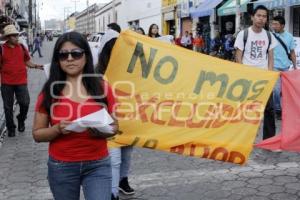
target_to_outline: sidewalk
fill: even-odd
[[[34,112],[34,107],[37,96],[41,89],[46,78],[43,71],[30,69],[28,71],[28,87],[30,95],[30,106],[27,120],[26,121],[26,129],[24,133],[20,133],[16,132],[16,137],[12,138],[5,137],[1,148],[0,149],[0,200],[30,200],[46,200],[53,199],[46,179],[47,175],[47,154],[48,144],[44,143],[38,144],[34,142],[31,132],[32,130],[32,124]],[[44,51],[45,57],[39,60],[36,55],[33,62],[44,64],[49,62],[50,54],[51,54],[54,43],[47,43]],[[1,110],[3,113],[2,102],[2,97],[1,100]],[[18,113],[18,105],[15,114]],[[48,56],[46,52],[50,52]],[[17,123],[16,118],[14,123]]]

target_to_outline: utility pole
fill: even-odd
[[[70,7],[64,7],[64,23],[63,30],[64,28],[63,32],[66,32],[66,17],[68,14],[68,9],[70,9]]]
[[[80,0],[72,0],[70,1],[74,2],[75,8],[75,13],[76,11],[76,7],[78,2],[79,4]]]
[[[34,5],[35,11],[35,29],[37,26],[37,7],[36,0],[35,1]]]
[[[241,20],[240,17],[241,19],[240,4],[240,0],[236,0],[236,26],[235,30],[236,28],[235,32],[238,32],[240,27]]]
[[[89,29],[89,0],[87,0],[87,28],[86,33],[88,33]]]
[[[29,0],[29,4],[28,8],[29,12],[29,27],[31,30],[32,26],[32,0]]]

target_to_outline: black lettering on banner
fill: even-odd
[[[202,88],[205,81],[209,81],[211,86],[215,84],[217,81],[221,83],[219,91],[217,97],[222,98],[224,94],[225,93],[229,78],[228,75],[224,74],[217,75],[216,73],[212,72],[201,71],[198,80],[194,89],[194,93],[199,94],[200,94]]]
[[[255,93],[254,95],[248,98],[248,100],[254,100],[264,91],[265,85],[269,83],[269,81],[267,80],[260,80],[256,82],[255,82],[252,87],[252,92]]]
[[[249,92],[250,87],[252,83],[253,82],[245,79],[240,79],[236,81],[231,85],[230,86],[227,93],[227,98],[233,101],[244,101],[247,96]],[[233,93],[234,89],[239,86],[243,89],[242,90],[239,96],[234,96]]]
[[[171,83],[175,79],[178,69],[178,62],[173,57],[169,56],[165,56],[159,61],[155,69],[154,74],[154,78],[159,82],[162,84],[167,84]],[[160,71],[162,67],[163,67],[166,62],[170,62],[172,64],[172,68],[173,68],[171,73],[168,78],[163,78],[161,75],[161,71]]]
[[[139,57],[141,64],[142,72],[142,76],[144,79],[148,78],[149,74],[153,64],[154,58],[157,52],[157,49],[151,48],[150,49],[150,54],[148,62],[146,61],[145,52],[144,54],[143,44],[139,42],[137,42],[136,47],[127,70],[127,72],[132,73],[136,65],[137,60]]]

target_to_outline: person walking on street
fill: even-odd
[[[111,157],[112,167],[112,191],[111,200],[119,200],[119,191],[126,195],[131,195],[135,193],[134,189],[130,187],[128,179],[129,170],[131,162],[131,156],[133,148],[132,146],[125,146],[121,147],[115,147],[108,149]],[[101,75],[104,75],[106,71],[111,55],[112,50],[115,43],[119,35],[118,34],[122,31],[119,25],[115,23],[108,24],[109,29],[102,38],[106,38],[105,39],[102,44],[103,46],[99,55],[98,64],[95,71]]]
[[[236,49],[236,62],[248,65],[261,69],[268,70],[272,71],[274,66],[273,57],[274,53],[273,52],[277,44],[275,37],[269,32],[264,29],[267,22],[268,10],[265,6],[259,5],[254,10],[251,16],[252,26],[238,33],[234,46]],[[272,94],[268,101],[264,112],[263,133],[263,140],[267,139],[275,135],[275,119],[273,105],[273,99]]]
[[[35,52],[38,51],[39,57],[43,57],[41,53],[42,40],[41,39],[40,34],[37,33],[36,37],[35,37],[33,42],[34,48],[34,49],[31,54],[32,58],[33,57]]]
[[[20,107],[20,112],[17,116],[18,126],[18,132],[25,132],[25,122],[29,108],[30,98],[27,86],[27,74],[26,65],[30,68],[43,69],[42,65],[35,64],[30,61],[30,57],[28,51],[23,45],[18,42],[19,33],[16,29],[14,25],[7,25],[4,29],[4,36],[7,40],[0,48],[0,59],[1,89],[1,93],[2,97],[5,116],[6,125],[8,133],[8,137],[15,137],[15,130],[16,126],[14,122],[13,106],[14,102],[14,96],[15,96]]]
[[[292,64],[294,69],[297,69],[297,66],[295,50],[295,45],[293,35],[288,32],[284,30],[285,26],[285,21],[284,17],[280,16],[277,16],[273,18],[272,23],[272,28],[274,32],[273,34],[278,42],[278,45],[275,47],[274,52],[274,70],[277,71],[281,72],[288,71]],[[274,107],[277,120],[281,120],[281,79],[279,78],[274,88],[273,93]]]
[[[106,137],[117,133],[118,129],[117,120],[110,124],[113,134],[104,133],[95,128],[89,128],[76,132],[67,129],[66,127],[72,123],[72,121],[103,109],[107,109],[108,113],[112,115],[115,103],[111,88],[106,83],[95,76],[91,50],[87,41],[80,33],[74,32],[68,32],[59,37],[55,45],[53,52],[53,56],[50,68],[50,76],[38,97],[36,105],[33,126],[33,137],[36,142],[49,142],[48,177],[50,188],[55,200],[78,200],[80,197],[80,190],[81,186],[86,200],[110,200],[111,196],[111,162],[108,152]],[[104,98],[104,91],[108,91],[106,96]],[[61,84],[54,84],[59,81]]]

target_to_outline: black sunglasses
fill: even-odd
[[[73,49],[75,50],[67,51],[61,51],[58,53],[58,57],[60,61],[64,61],[68,59],[70,54],[72,58],[76,60],[78,60],[82,58],[84,54],[85,51],[80,49]]]

